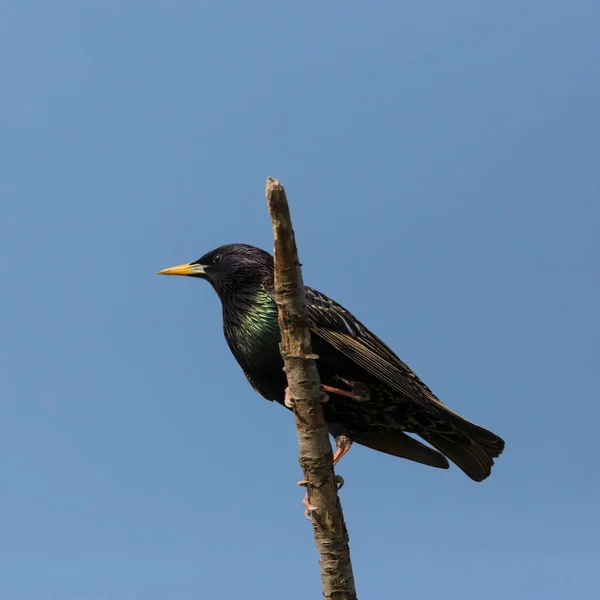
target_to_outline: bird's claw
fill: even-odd
[[[312,514],[310,514],[318,509],[314,506],[309,503],[308,499],[308,495],[307,493],[305,497],[302,502],[302,503],[305,507],[304,515],[306,519],[312,521]]]
[[[289,409],[293,410],[294,408],[294,399],[292,395],[291,391],[289,387],[286,387],[285,392],[284,401],[284,405]]]
[[[318,508],[310,504],[308,498],[308,492],[306,492],[305,496],[302,501],[303,506],[305,506],[305,510],[304,515],[308,520],[312,520],[311,513],[319,509]],[[338,492],[344,485],[344,478],[340,475],[334,475],[334,481],[336,486]],[[302,487],[308,487],[308,480],[303,480],[298,482],[298,485]]]
[[[352,440],[345,434],[342,433],[334,437],[335,444],[336,450],[333,456],[333,465],[335,466],[341,459],[344,455],[348,453],[352,445]]]
[[[305,507],[304,515],[308,520],[312,520],[311,513],[318,508],[309,503],[308,498],[308,493],[307,491],[302,501],[302,503]],[[308,481],[303,480],[298,482],[298,485],[302,487],[308,487]]]

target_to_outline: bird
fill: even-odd
[[[353,443],[387,454],[441,469],[448,469],[450,460],[474,481],[481,482],[489,476],[495,459],[502,453],[505,443],[498,435],[467,420],[442,403],[416,374],[381,340],[344,307],[315,289],[305,286],[305,296],[313,350],[318,357],[318,369],[323,389],[329,400],[323,404],[324,419],[335,443],[334,466],[348,452]],[[215,290],[222,304],[223,328],[227,344],[252,387],[265,399],[293,409],[279,346],[281,338],[274,292],[274,259],[268,252],[248,244],[227,244],[210,251],[194,262],[182,264],[159,271],[161,275],[187,276],[207,280]]]

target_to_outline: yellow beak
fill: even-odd
[[[205,274],[205,266],[200,264],[194,263],[188,263],[175,266],[159,271],[158,274],[163,275],[193,276],[201,276]]]

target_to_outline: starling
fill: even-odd
[[[381,452],[447,470],[450,459],[475,482],[489,477],[494,460],[504,450],[504,441],[493,433],[464,419],[444,405],[409,367],[395,353],[342,306],[314,289],[305,287],[313,351],[319,356],[318,367],[322,384],[330,399],[323,406],[325,420],[336,445],[334,464],[348,451],[353,442]],[[194,262],[165,269],[158,274],[182,275],[209,280],[222,302],[224,332],[227,343],[253,388],[265,398],[291,408],[287,392],[287,384],[279,348],[280,336],[277,307],[274,298],[274,263],[271,254],[250,245],[234,244],[219,247]],[[427,442],[428,446],[407,434],[417,435]]]

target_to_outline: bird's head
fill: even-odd
[[[271,255],[264,251],[253,246],[242,244],[223,245],[209,252],[194,262],[178,265],[158,272],[162,275],[176,275],[194,277],[208,280],[218,293],[222,297],[240,290],[260,286],[265,279],[272,278],[273,274],[273,259]]]

